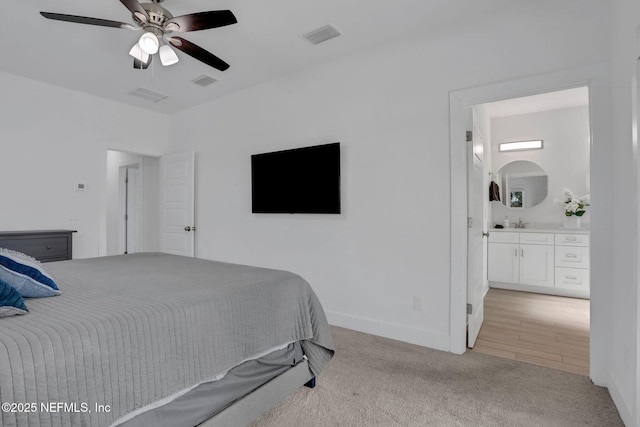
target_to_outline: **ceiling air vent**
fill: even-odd
[[[316,45],[341,35],[341,33],[334,27],[330,25],[325,26],[317,29],[303,35],[303,37],[313,44]]]
[[[204,87],[209,85],[218,81],[219,80],[215,78],[208,75],[202,75],[192,80],[192,82],[200,86]]]
[[[161,101],[167,98],[167,96],[147,89],[142,88],[138,88],[129,93],[130,95],[135,96],[154,103]]]

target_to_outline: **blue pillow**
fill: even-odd
[[[35,259],[24,254],[6,249],[0,249],[0,279],[6,282],[12,286],[24,297],[46,297],[59,295],[60,291],[57,285],[41,263]]]
[[[2,280],[0,280],[0,317],[7,317],[15,315],[24,314],[28,311],[23,298],[15,288]]]

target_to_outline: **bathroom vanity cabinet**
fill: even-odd
[[[587,231],[549,230],[542,231],[509,229],[504,231],[500,230],[491,230],[489,235],[488,260],[488,279],[491,287],[585,298],[589,298],[589,236]]]

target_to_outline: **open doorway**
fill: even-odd
[[[589,96],[586,86],[565,90],[471,106],[474,132],[480,133],[484,142],[484,174],[477,186],[471,183],[473,169],[469,169],[469,191],[481,192],[483,201],[474,209],[482,213],[485,239],[484,254],[469,254],[469,259],[485,259],[486,271],[478,290],[484,298],[484,303],[476,297],[474,303],[484,314],[483,327],[470,321],[469,330],[480,330],[477,339],[469,339],[469,346],[479,352],[587,375],[589,371],[589,210],[588,206],[590,149]],[[567,189],[582,203],[581,208],[567,218],[564,204]],[[508,150],[506,144],[537,140],[536,148]],[[470,226],[469,252],[475,247]],[[469,195],[469,212],[474,208],[472,201],[479,198]],[[567,223],[567,219],[581,220],[581,224]]]
[[[160,158],[115,150],[107,150],[107,243],[106,254],[111,255],[160,250],[159,233],[159,194]]]

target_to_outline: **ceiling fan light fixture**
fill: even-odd
[[[165,44],[166,45],[161,46],[159,50],[159,54],[161,62],[163,66],[167,66],[172,65],[178,62],[179,58],[175,52],[170,46]]]
[[[216,10],[186,14],[174,17],[168,10],[159,5],[163,0],[120,0],[123,5],[131,12],[134,25],[127,23],[105,19],[48,12],[39,12],[44,18],[59,21],[139,31],[143,33],[139,38],[137,42],[139,49],[131,49],[130,53],[134,58],[134,68],[146,69],[152,62],[153,57],[160,49],[161,45],[169,44],[170,48],[174,48],[199,61],[220,71],[226,71],[230,65],[212,53],[193,43],[178,36],[172,36],[173,33],[182,33],[205,30],[223,27],[237,23],[237,17],[229,10]],[[162,62],[166,65],[174,64],[178,59],[175,51],[165,47]]]
[[[129,53],[129,55],[145,64],[149,62],[150,55],[142,50],[138,43],[136,43],[131,49]]]
[[[140,38],[138,43],[142,51],[150,55],[157,53],[159,49],[159,41],[157,36],[152,32],[145,32]]]

